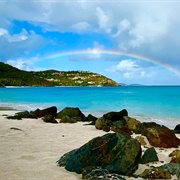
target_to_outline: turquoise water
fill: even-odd
[[[86,114],[90,113],[97,116],[100,116],[107,112],[112,111],[118,111],[124,108],[128,110],[130,116],[136,117],[138,119],[142,121],[155,121],[162,124],[172,127],[180,123],[180,86],[144,86],[134,87],[127,86],[123,87],[26,87],[22,88],[18,87],[4,88],[0,88],[0,106],[7,107],[12,107],[19,110],[33,110],[37,108],[45,108],[51,106],[57,106],[59,111],[65,107],[78,107]]]

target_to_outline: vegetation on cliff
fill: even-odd
[[[118,84],[114,81],[106,77],[99,74],[85,71],[63,71],[49,70],[37,72],[33,71],[29,72],[21,70],[7,64],[0,62],[0,86],[118,86]]]

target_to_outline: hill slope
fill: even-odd
[[[62,71],[51,70],[36,72],[33,71],[29,72],[21,70],[20,70],[14,67],[4,63],[0,62],[0,86],[100,86],[118,86],[118,84],[114,81],[106,77],[96,73],[93,73],[85,71],[66,71],[68,72]]]

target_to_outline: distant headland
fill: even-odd
[[[39,72],[33,71],[27,71],[21,70],[10,65],[0,62],[0,87],[11,86],[119,86],[119,84],[113,80],[104,76],[100,74],[87,71],[61,71],[53,70],[37,71]]]

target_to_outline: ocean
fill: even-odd
[[[153,121],[166,126],[173,128],[178,124],[180,124],[180,86],[120,86],[118,87],[16,87],[0,88],[0,107],[10,107],[19,110],[34,110],[37,108],[46,108],[52,106],[56,106],[58,109],[58,111],[66,107],[79,107],[82,112],[86,115],[90,113],[95,116],[100,117],[105,113],[112,111],[119,111],[123,109],[127,109],[129,116],[134,117],[139,120],[144,122]]]

